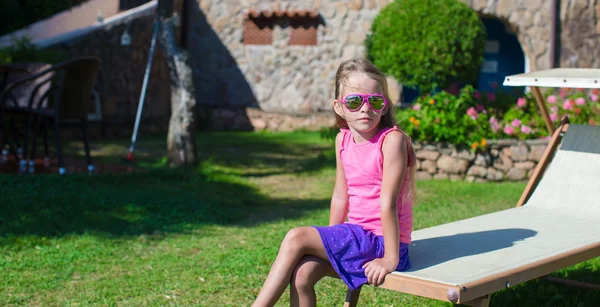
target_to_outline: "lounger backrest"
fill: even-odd
[[[557,213],[584,218],[595,218],[600,220],[600,127],[596,126],[571,124],[567,130],[560,146],[538,185],[526,205],[555,210]]]

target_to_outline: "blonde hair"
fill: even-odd
[[[385,128],[391,128],[397,126],[392,109],[392,100],[390,99],[387,81],[385,74],[378,69],[373,63],[366,59],[362,58],[356,58],[342,62],[338,68],[336,73],[335,84],[335,89],[334,93],[335,99],[341,100],[342,86],[345,86],[349,76],[354,73],[361,73],[378,82],[383,95],[388,103],[382,115],[378,126],[380,129]],[[407,154],[407,158],[411,163],[408,167],[408,179],[405,179],[406,186],[403,184],[400,197],[402,202],[409,201],[416,202],[415,184],[416,170],[416,156],[411,144],[410,138],[406,134],[409,144]],[[334,110],[334,115],[339,128],[349,129],[347,122],[338,114]]]
[[[354,73],[361,73],[378,82],[382,92],[388,104],[382,115],[381,119],[378,125],[381,128],[391,128],[396,124],[392,110],[392,102],[390,98],[388,88],[386,76],[373,64],[365,58],[357,58],[355,59],[347,60],[341,63],[336,73],[335,86],[335,91],[334,93],[335,99],[341,99],[340,95],[341,95],[342,86],[345,85],[349,76]],[[341,128],[348,128],[347,122],[340,116],[334,112],[337,124]]]

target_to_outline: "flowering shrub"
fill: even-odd
[[[444,91],[421,97],[415,101],[412,108],[398,112],[398,120],[403,129],[415,140],[430,142],[448,142],[458,145],[467,145],[474,149],[484,147],[489,139],[497,139],[514,138],[522,140],[538,138],[548,136],[548,130],[532,93],[528,93],[516,98],[511,93],[497,92],[480,93],[470,86],[466,86],[454,95]],[[563,88],[558,90],[548,89],[544,95],[551,120],[557,125],[564,116],[568,116],[571,123],[596,125],[600,123],[600,91],[596,89],[588,91],[581,89],[573,89]]]
[[[428,96],[422,96],[415,101],[412,108],[400,111],[397,118],[401,127],[415,140],[422,141],[449,142],[455,144],[465,144],[475,148],[486,145],[486,140],[492,136],[489,126],[489,114],[483,104],[476,97],[476,92],[472,86],[465,86],[456,96],[444,91]]]
[[[596,89],[589,91],[578,89],[560,88],[562,89],[549,89],[544,93],[544,97],[551,121],[557,125],[563,117],[568,116],[571,123],[595,125],[600,122],[600,114],[599,91]],[[518,98],[515,105],[507,111],[503,117],[502,128],[499,137],[504,138],[530,139],[548,136],[548,130],[532,93],[526,95]]]

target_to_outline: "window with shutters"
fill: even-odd
[[[293,15],[290,19],[290,26],[291,30],[289,40],[289,45],[317,45],[317,29],[319,24],[319,20],[310,16],[300,17],[293,17]]]
[[[273,40],[273,28],[275,19],[271,17],[257,16],[259,17],[247,16],[244,21],[243,43],[249,45],[271,45]]]
[[[289,38],[288,45],[317,45],[317,28],[322,22],[317,11],[311,10],[300,10],[288,11],[284,10],[270,11],[261,11],[251,10],[245,15],[244,22],[243,43],[247,45],[271,45],[273,42],[273,32],[274,26],[280,27],[285,31],[289,31]]]

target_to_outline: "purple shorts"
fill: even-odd
[[[362,267],[365,263],[384,256],[384,241],[383,236],[378,236],[371,232],[364,229],[360,226],[348,223],[331,226],[313,226],[319,233],[330,262],[332,266],[339,276],[347,285],[352,291],[367,283],[367,278]],[[402,271],[410,268],[410,263],[408,253],[408,245],[404,243],[400,243],[399,260],[397,271]]]

